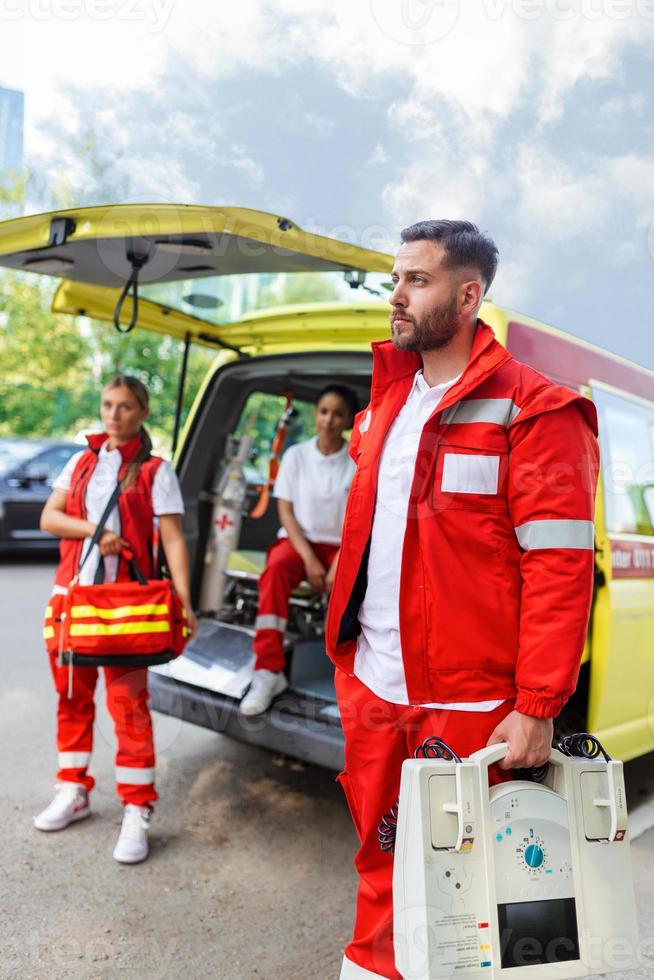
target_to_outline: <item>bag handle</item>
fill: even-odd
[[[105,529],[106,523],[111,513],[117,504],[122,490],[120,479],[116,485],[108,502],[107,503],[93,534],[85,554],[79,566],[76,574],[73,580],[74,583],[79,580],[79,576],[94,546],[98,544],[101,537]]]
[[[148,581],[140,569],[130,548],[121,548],[120,556],[129,564],[131,579],[141,585],[147,585]],[[99,585],[104,584],[105,578],[105,568],[104,557],[101,555],[94,577],[94,584]]]

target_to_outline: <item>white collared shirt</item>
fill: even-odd
[[[92,524],[97,524],[115,488],[122,461],[119,449],[108,450],[106,441],[99,449],[97,463],[86,490],[85,505],[87,518]],[[169,463],[163,460],[156,471],[152,486],[152,505],[155,516],[184,513],[183,501],[177,477]],[[79,452],[71,457],[53,484],[53,489],[68,491],[71,485],[72,475],[83,453]],[[88,585],[93,583],[99,559],[99,549],[95,545],[81,571],[79,584]],[[105,582],[115,582],[118,566],[118,556],[106,556],[105,561]],[[105,528],[120,535],[120,513],[117,505],[106,520]],[[60,586],[54,586],[55,594],[65,594],[67,590]],[[84,542],[82,558],[88,549],[88,541]]]
[[[349,445],[346,441],[339,451],[326,456],[318,448],[316,436],[306,441],[289,447],[283,455],[274,488],[274,497],[292,502],[294,515],[307,541],[339,545],[348,493],[356,467],[349,455]],[[277,537],[287,537],[287,531],[281,527]]]
[[[393,422],[386,437],[380,459],[377,494],[369,554],[367,588],[358,616],[361,627],[355,658],[354,672],[358,679],[382,699],[397,704],[409,704],[400,642],[399,619],[399,594],[402,554],[408,507],[418,448],[424,425],[437,408],[441,400],[458,378],[430,387],[425,380],[422,369],[416,373],[413,385],[404,405]],[[430,703],[421,707],[468,711],[490,711],[499,706],[503,700],[462,703]]]

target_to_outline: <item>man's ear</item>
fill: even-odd
[[[462,315],[476,315],[483,299],[483,286],[478,280],[474,279],[461,283],[459,287],[459,313]]]

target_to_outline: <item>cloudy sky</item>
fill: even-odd
[[[65,173],[87,203],[97,203],[74,154],[75,137],[92,128],[116,162],[113,177],[124,182],[129,200],[238,204],[286,214],[300,225],[375,247],[394,247],[401,226],[423,217],[465,217],[476,221],[495,238],[502,254],[493,299],[654,367],[654,0],[465,0],[350,0],[245,0],[225,5],[206,0],[0,0],[0,84],[24,90],[26,97],[26,163],[36,170]]]

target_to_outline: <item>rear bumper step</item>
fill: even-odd
[[[268,711],[259,716],[243,717],[238,714],[239,700],[150,671],[149,684],[152,708],[157,711],[229,736],[244,742],[278,752],[336,771],[343,769],[343,735],[338,718],[333,716],[333,707],[326,702],[309,698],[291,688],[278,697]]]

